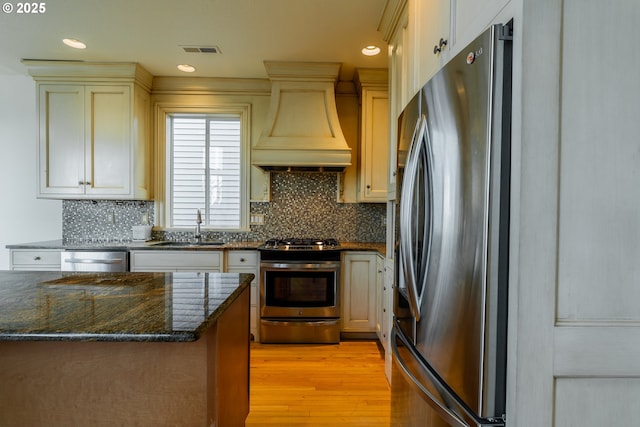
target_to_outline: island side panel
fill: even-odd
[[[245,420],[249,413],[250,320],[250,287],[247,287],[234,303],[217,321],[216,356],[215,364],[216,410],[217,427],[232,427],[245,425]]]
[[[239,296],[196,342],[100,342],[0,341],[0,427],[19,425],[23,427],[48,425],[81,426],[166,426],[170,425],[232,427],[243,425],[249,409],[249,292],[247,286]]]
[[[0,342],[0,426],[27,426],[62,425],[68,426],[157,425],[205,425],[207,386],[205,375],[206,371],[207,339],[202,339],[195,342],[183,343],[87,342]]]

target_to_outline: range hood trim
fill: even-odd
[[[265,61],[265,67],[272,83],[271,101],[265,127],[258,141],[252,150],[252,164],[267,170],[291,170],[295,169],[342,170],[351,164],[351,150],[345,139],[340,126],[335,100],[335,88],[341,63],[295,62]]]

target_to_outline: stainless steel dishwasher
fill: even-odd
[[[128,271],[128,252],[125,250],[110,250],[106,251],[100,250],[75,250],[71,251],[63,251],[61,254],[61,271],[92,272],[124,272]]]

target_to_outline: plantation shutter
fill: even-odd
[[[172,116],[171,136],[172,142],[171,215],[171,227],[195,226],[197,209],[202,212],[203,226],[219,229],[240,229],[241,189],[241,151],[240,116],[223,116],[191,117]]]

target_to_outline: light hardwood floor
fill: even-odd
[[[250,413],[246,421],[246,427],[295,427],[300,426],[311,427],[345,426],[388,427],[390,412],[390,389],[384,374],[384,360],[378,343],[374,341],[345,341],[335,345],[273,344],[252,344],[250,374]]]

